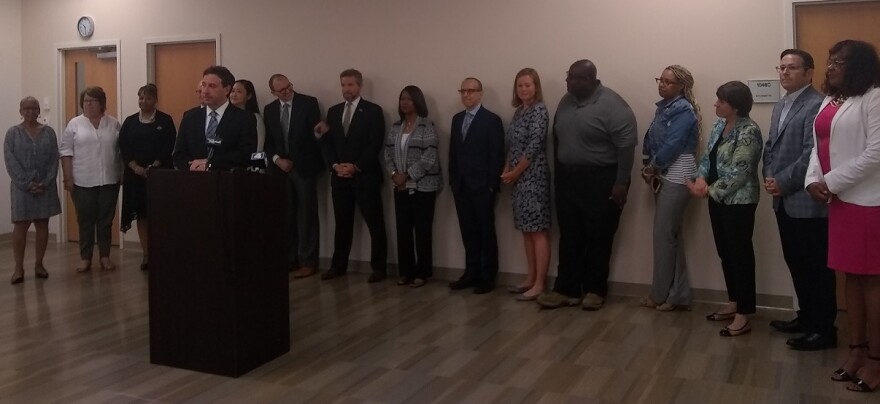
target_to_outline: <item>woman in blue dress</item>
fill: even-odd
[[[549,114],[543,101],[540,80],[537,72],[529,67],[518,72],[515,79],[512,104],[516,109],[513,119],[506,134],[507,160],[501,178],[504,183],[513,185],[512,199],[515,227],[523,233],[528,272],[526,279],[520,284],[509,289],[510,293],[518,293],[517,300],[524,301],[535,300],[544,290],[550,259],[549,229],[551,224],[550,207],[550,174],[546,154],[546,142]]]
[[[6,168],[10,177],[11,219],[14,225],[13,232],[14,272],[10,282],[14,284],[22,283],[24,279],[23,263],[28,229],[33,222],[36,232],[36,249],[34,271],[37,278],[49,278],[42,261],[47,247],[49,218],[61,213],[61,209],[56,182],[59,156],[56,134],[52,128],[39,122],[40,108],[39,102],[34,97],[25,97],[20,104],[20,112],[23,120],[21,124],[13,126],[7,131],[4,144],[4,156]]]

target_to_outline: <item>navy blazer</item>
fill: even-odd
[[[827,216],[827,209],[825,205],[814,201],[804,189],[804,181],[814,143],[813,136],[813,123],[824,96],[811,86],[803,91],[794,101],[783,123],[779,126],[779,120],[784,104],[782,100],[776,103],[773,109],[770,126],[763,154],[763,177],[774,177],[783,196],[773,198],[774,210],[778,210],[780,201],[783,201],[787,215],[794,218],[814,218]]]
[[[336,176],[334,171],[331,177],[331,185],[352,181],[354,186],[359,187],[379,186],[384,176],[380,165],[380,153],[384,145],[385,125],[383,110],[380,106],[361,98],[355,111],[353,111],[347,135],[343,130],[342,122],[345,106],[345,102],[333,106],[328,110],[326,122],[330,129],[322,137],[320,142],[324,157],[325,163],[332,173],[332,165],[340,163],[353,163],[358,170],[351,180]]]
[[[299,172],[303,177],[312,178],[323,170],[323,161],[320,148],[314,134],[314,127],[320,122],[321,116],[316,98],[305,94],[296,93],[291,101],[290,121],[288,133],[290,152],[285,151],[285,143],[280,119],[281,113],[281,102],[277,99],[264,107],[263,117],[266,129],[266,142],[265,149],[270,162],[274,155],[293,161],[295,171]]]
[[[466,111],[462,111],[456,114],[452,120],[449,159],[449,181],[453,192],[458,194],[461,190],[474,191],[487,190],[493,193],[498,192],[500,187],[500,176],[502,172],[504,163],[504,129],[500,117],[487,109],[481,106],[472,120],[465,139],[462,139],[462,126]]]
[[[256,118],[254,114],[235,107],[230,103],[227,107],[218,125],[216,133],[222,144],[215,147],[211,162],[213,169],[226,170],[239,167],[248,167],[252,153],[256,152],[257,142]],[[205,159],[208,155],[208,150],[205,134],[205,129],[207,117],[207,107],[195,107],[185,112],[181,121],[172,156],[176,169],[188,170],[190,162],[196,159]]]

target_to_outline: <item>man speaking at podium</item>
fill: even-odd
[[[177,169],[195,171],[220,170],[228,170],[247,167],[250,162],[251,154],[255,152],[257,144],[256,119],[254,114],[229,105],[228,96],[235,81],[233,74],[224,66],[211,66],[204,70],[201,85],[201,99],[205,107],[196,107],[185,112],[180,124],[173,155],[174,164]]]

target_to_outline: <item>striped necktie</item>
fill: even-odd
[[[205,133],[207,139],[212,140],[216,138],[216,132],[218,125],[218,118],[217,120],[218,113],[215,111],[211,111],[209,115],[210,115],[210,119]]]

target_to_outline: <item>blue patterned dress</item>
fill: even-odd
[[[6,167],[10,177],[11,218],[13,222],[46,219],[61,213],[61,209],[56,180],[58,169],[59,154],[56,134],[50,126],[43,126],[40,133],[37,137],[31,137],[25,129],[17,125],[10,128],[7,132],[4,144],[4,154]],[[39,194],[33,194],[26,190],[31,182],[45,184],[45,191]]]
[[[525,232],[536,232],[549,229],[551,225],[550,173],[546,153],[546,143],[549,115],[544,102],[538,102],[525,109],[518,108],[508,129],[506,136],[508,166],[511,170],[524,156],[530,161],[530,165],[521,175],[513,187],[512,198],[515,227],[519,230]]]

